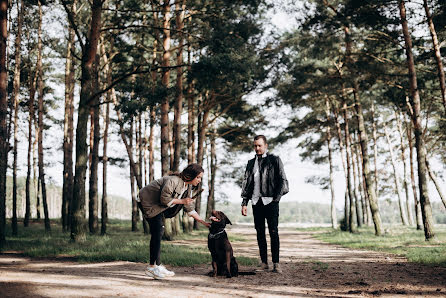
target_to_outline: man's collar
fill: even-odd
[[[264,151],[266,152],[262,155],[262,158],[265,158],[267,155],[268,151]],[[258,156],[256,153],[255,157],[258,158]]]

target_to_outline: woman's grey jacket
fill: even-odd
[[[177,176],[165,176],[156,180],[155,180],[140,190],[139,194],[140,204],[143,214],[147,218],[152,218],[161,213],[172,206],[173,202],[173,199],[181,199],[181,196],[186,186],[183,180]],[[187,205],[184,205],[184,209],[189,213],[195,210],[195,203],[194,201]],[[193,197],[198,190],[194,190],[190,196],[186,194],[189,197]]]

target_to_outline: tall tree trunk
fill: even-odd
[[[174,122],[173,126],[174,152],[173,166],[172,171],[179,171],[180,156],[181,150],[181,119],[183,100],[183,68],[178,66],[177,70],[176,85],[176,98],[174,108]],[[178,31],[178,45],[177,62],[177,66],[183,65],[183,35],[184,23],[183,23],[185,12],[185,4],[186,0],[180,1],[176,1],[175,5],[176,7],[176,23]]]
[[[147,132],[148,131],[147,128],[149,120],[148,112],[146,110],[143,115],[144,115],[144,119],[143,123],[144,123],[143,150],[144,171],[144,185],[146,185],[149,183],[148,172],[148,170],[147,172],[149,166],[148,161],[148,157],[147,153],[148,149],[148,142],[149,136]]]
[[[375,119],[375,104],[373,100],[372,101],[371,109],[372,127],[372,136],[374,143],[373,141],[374,155],[374,175],[375,187],[375,191],[377,198],[379,198],[379,194],[378,173],[378,169],[377,165],[378,155],[378,144],[377,131],[377,127]]]
[[[154,130],[156,119],[156,115],[155,108],[154,106],[150,106],[150,115],[149,113],[150,121],[149,144],[149,181],[153,181],[155,179],[154,170]]]
[[[334,174],[333,163],[332,152],[333,150],[331,140],[332,139],[331,132],[331,128],[330,103],[327,97],[325,100],[326,108],[325,110],[327,122],[326,130],[327,138],[327,143],[329,163],[329,176],[331,196],[331,219],[332,227],[333,229],[337,229],[337,220],[335,202],[335,201],[334,178],[333,180]]]
[[[187,152],[188,164],[195,163],[195,141],[194,143],[195,137],[194,133],[195,119],[195,114],[193,90],[193,82],[189,82],[187,89],[187,97],[188,119],[188,127],[187,148]],[[188,49],[188,64],[191,65],[191,54],[190,43]],[[192,69],[189,65],[189,71]]]
[[[354,195],[351,183],[351,173],[350,148],[351,150],[350,142],[349,123],[348,118],[347,105],[345,100],[343,105],[344,125],[344,132],[346,152],[346,158],[347,180],[347,188],[349,199],[349,206],[348,231],[352,233],[357,232],[357,226],[355,222],[356,213],[355,206]]]
[[[422,230],[423,226],[423,222],[422,218],[420,202],[417,195],[417,189],[415,180],[413,155],[413,151],[412,130],[412,126],[410,122],[406,122],[406,128],[409,147],[409,153],[410,171],[411,181],[412,191],[414,198],[415,213],[416,217],[416,222],[417,230]]]
[[[139,213],[138,208],[136,200],[135,191],[135,187],[134,183],[137,173],[135,173],[134,168],[135,167],[130,166],[130,185],[131,189],[132,209],[132,218],[131,222],[132,222],[131,230],[134,231],[138,231],[138,227],[137,226],[139,220],[138,211]],[[133,139],[134,123],[134,119],[133,117],[130,119],[131,123],[129,133],[128,138],[129,136],[129,149],[132,153],[133,151]]]
[[[437,63],[437,67],[440,86],[443,105],[446,114],[446,91],[445,76],[440,49],[440,46],[435,28],[429,8],[427,0],[423,0],[423,4],[425,11],[430,32],[434,49],[435,58]]]
[[[170,13],[169,11],[170,7],[169,3],[171,2],[165,0],[162,6],[163,18],[163,49],[162,66],[164,67],[162,75],[162,83],[163,87],[167,89],[169,86],[169,80],[170,72],[168,68],[170,64]],[[167,95],[163,99],[161,103],[161,170],[161,176],[165,176],[169,170],[169,157],[168,153],[169,141],[169,133],[168,129],[169,123],[169,119],[168,115],[169,111],[169,99]]]
[[[354,139],[350,139],[351,143],[350,148],[351,156],[351,160],[353,175],[353,190],[355,202],[355,210],[357,225],[359,228],[361,225],[361,220],[360,213],[361,215],[360,208],[359,199],[358,188],[361,186],[358,184],[357,177],[358,177],[357,173],[359,173],[359,170],[357,170],[357,165],[355,161],[356,158],[355,153],[356,143],[355,145],[356,138]]]
[[[209,110],[206,108],[204,108],[201,114],[198,125],[198,138],[197,163],[201,165],[203,165],[204,152],[204,146],[205,136],[208,124]],[[199,195],[197,199],[195,201],[195,209],[199,215],[201,211],[201,195]],[[194,222],[194,229],[198,229],[198,223],[195,219]]]
[[[423,139],[423,130],[421,122],[421,102],[418,89],[416,73],[412,51],[412,42],[408,27],[406,16],[406,10],[404,0],[399,0],[399,6],[403,35],[404,35],[405,45],[409,75],[409,81],[413,111],[412,120],[414,124],[414,129],[417,154],[418,173],[420,196],[420,200],[424,227],[425,239],[428,240],[434,238],[432,211],[429,198],[427,177],[425,143]]]
[[[341,126],[338,118],[339,113],[338,108],[334,108],[333,111],[335,115],[334,116],[334,120],[336,125],[337,133],[341,155],[341,159],[343,168],[344,176],[346,184],[346,189],[347,187],[347,171],[344,157],[346,154],[345,152],[343,140]],[[347,188],[344,194],[344,219],[345,227],[348,228],[349,224],[349,201]]]
[[[14,109],[14,135],[13,158],[13,206],[12,229],[12,233],[14,236],[18,235],[17,214],[17,161],[18,133],[18,112],[19,96],[20,80],[21,58],[21,46],[22,24],[22,19],[24,11],[24,7],[23,0],[17,2],[17,32],[15,42],[15,65],[13,83],[13,89],[12,94]]]
[[[363,164],[363,178],[365,182],[367,190],[367,195],[370,206],[371,211],[375,229],[375,235],[379,237],[382,233],[382,224],[378,204],[378,200],[376,196],[375,189],[374,181],[373,181],[370,169],[370,163],[368,153],[368,138],[365,127],[363,113],[361,104],[359,100],[357,82],[355,82],[354,90],[354,94],[356,114],[357,120],[358,122],[359,140],[361,147],[362,158]]]
[[[361,198],[362,223],[364,224],[371,225],[371,218],[369,218],[369,214],[368,210],[369,210],[367,202],[367,198],[365,192],[363,177],[361,169],[361,164],[362,157],[360,153],[359,146],[357,143],[354,147],[356,159],[355,163],[357,168],[358,185],[359,191]]]
[[[107,94],[107,103],[105,109],[104,121],[103,144],[103,156],[102,160],[103,164],[102,194],[101,211],[101,235],[105,235],[107,233],[108,213],[108,205],[107,182],[107,175],[108,157],[107,153],[108,137],[108,131],[110,120],[110,98],[111,98],[110,94],[110,90]],[[111,81],[111,76],[107,75],[107,85],[110,85]]]
[[[410,225],[414,224],[413,214],[412,213],[412,209],[410,205],[408,181],[407,172],[407,163],[405,155],[405,150],[404,135],[400,117],[400,112],[395,111],[395,115],[397,122],[398,131],[400,136],[401,152],[401,159],[403,163],[403,168],[404,174],[403,179],[405,194],[406,200],[406,204],[405,209],[406,209]]]
[[[99,117],[100,119],[99,97],[96,97],[92,102],[92,108],[93,114],[92,118],[93,130],[93,145],[90,150],[91,154],[91,163],[89,179],[89,230],[91,234],[97,234],[98,230],[98,176],[99,154],[100,130]],[[96,59],[94,64],[93,71],[94,76],[93,83],[93,90],[99,90],[99,75],[98,71],[99,67],[99,55],[96,55]]]
[[[74,184],[72,210],[71,239],[76,242],[85,240],[86,232],[85,209],[85,187],[86,169],[88,158],[88,153],[86,141],[87,137],[87,127],[90,104],[89,102],[93,94],[93,66],[96,56],[100,35],[102,7],[103,0],[93,0],[91,8],[91,14],[90,29],[88,39],[82,49],[81,76],[81,84],[80,99],[78,111],[78,118],[76,130],[76,158]]]
[[[64,151],[63,170],[63,180],[62,203],[62,225],[63,231],[68,231],[70,226],[71,218],[71,206],[73,195],[73,137],[74,131],[73,133],[74,96],[75,80],[74,75],[75,69],[74,67],[75,61],[71,51],[74,51],[75,33],[72,27],[69,25],[68,34],[68,43],[67,45],[65,73],[65,105],[64,128],[63,151]],[[74,15],[76,11],[76,1],[73,1],[71,9]]]
[[[39,221],[41,219],[40,194],[41,194],[40,189],[41,185],[39,180],[38,177],[38,171],[37,150],[37,146],[39,138],[39,134],[38,133],[39,129],[38,126],[37,117],[35,113],[34,112],[33,119],[34,117],[35,138],[32,149],[33,151],[33,179],[34,189],[36,196],[36,217]],[[36,74],[36,86],[37,84],[37,72]]]
[[[24,221],[24,226],[28,227],[31,214],[30,186],[31,180],[31,173],[32,169],[31,160],[31,153],[32,151],[34,156],[34,143],[32,137],[33,123],[35,120],[35,115],[34,106],[35,98],[36,84],[37,74],[32,74],[32,72],[28,73],[29,100],[28,105],[29,109],[28,126],[28,139],[27,166],[26,189],[26,209]],[[38,197],[37,188],[35,184],[36,183],[35,170],[33,182],[35,196]]]
[[[145,134],[143,135],[142,129],[143,117],[145,113],[144,111],[139,114],[137,118],[138,120],[138,153],[138,173],[139,179],[142,184],[143,178],[142,173],[143,167],[143,163],[145,160]],[[148,224],[143,215],[142,216],[142,222],[143,226],[144,234],[149,234],[149,229]],[[136,191],[136,192],[136,197],[140,196],[138,191]],[[138,217],[139,219],[139,210],[137,207]]]
[[[209,187],[209,191],[206,212],[206,218],[210,217],[212,212],[215,208],[215,182],[217,166],[216,145],[216,141],[215,134],[216,132],[214,128],[213,130],[210,139],[210,147],[211,145],[210,154],[210,172]]]
[[[168,153],[170,165],[169,166],[169,171],[173,171],[174,161],[174,145],[172,129],[172,124],[173,124],[169,119],[168,124],[168,141],[169,139]]]
[[[395,190],[397,194],[398,198],[398,202],[400,211],[400,215],[402,222],[405,226],[409,224],[403,199],[400,189],[401,189],[400,182],[400,178],[397,171],[396,161],[394,155],[392,145],[389,134],[387,128],[386,121],[384,121],[384,130],[389,149],[390,156],[391,158],[391,162],[393,170],[393,174],[395,182]]]
[[[48,233],[51,230],[48,209],[44,167],[43,142],[43,132],[44,128],[43,117],[44,111],[43,96],[44,98],[43,89],[43,80],[42,57],[42,41],[41,36],[42,28],[42,18],[43,20],[41,4],[40,0],[38,1],[39,9],[39,18],[38,41],[38,53],[37,67],[38,79],[37,81],[38,99],[38,154],[39,179],[42,191],[42,200],[44,211],[44,217],[45,229]]]
[[[7,0],[0,0],[0,247],[3,247],[6,240],[6,185],[7,163],[7,159],[9,144],[7,136],[7,110],[8,106],[7,101],[7,78],[6,55],[7,42],[8,2]]]

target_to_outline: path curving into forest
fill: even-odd
[[[154,280],[144,275],[145,263],[114,262],[83,264],[65,260],[33,259],[13,254],[0,254],[0,297],[164,297],[280,297],[286,296],[301,297],[356,297],[360,296],[401,297],[446,297],[446,268],[426,266],[408,263],[405,259],[392,255],[375,252],[352,250],[324,243],[311,237],[313,232],[303,232],[290,229],[281,229],[281,261],[284,274],[262,272],[252,276],[240,276],[232,279],[207,277],[206,273],[210,271],[210,265],[171,268],[176,272],[176,276],[165,280]],[[257,257],[257,249],[254,227],[233,227],[228,229],[228,233],[243,235],[247,241],[233,243],[235,256],[250,256]],[[178,244],[206,245],[205,241],[192,241],[174,241]],[[254,268],[242,267],[242,271]]]

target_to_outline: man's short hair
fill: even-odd
[[[261,139],[263,140],[265,144],[267,144],[267,140],[265,136],[263,135],[257,135],[254,137],[254,141],[259,140],[257,139]]]

